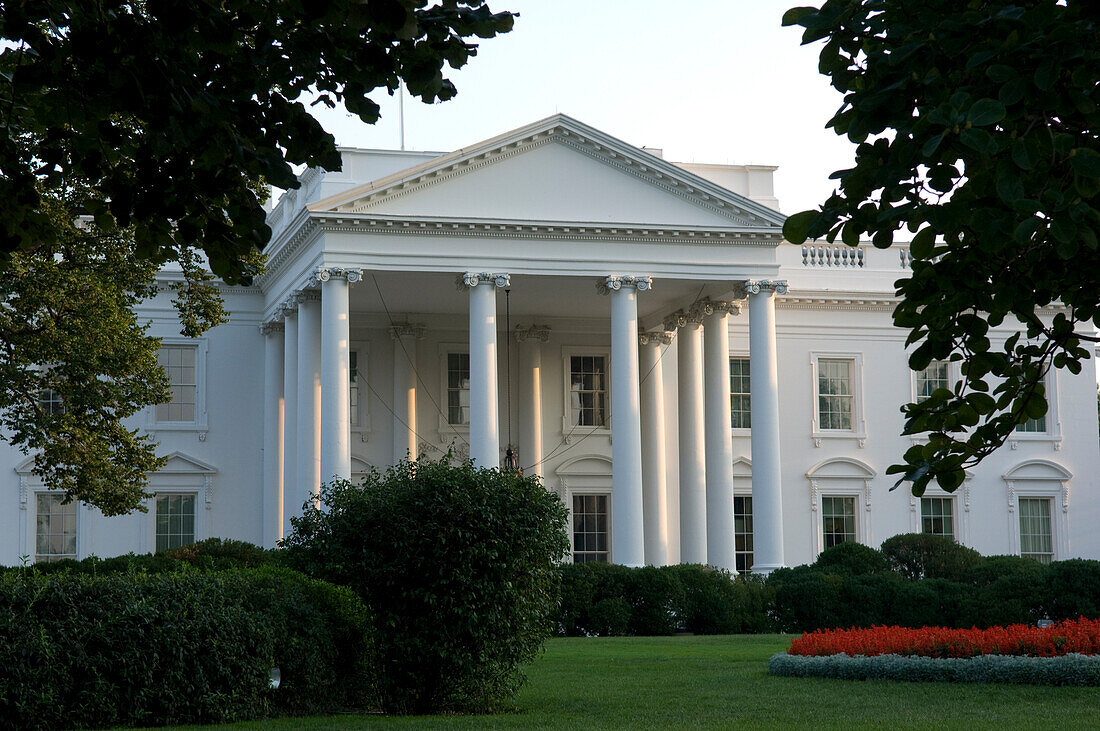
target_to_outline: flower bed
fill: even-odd
[[[1081,618],[1056,623],[1043,628],[1026,625],[973,629],[876,627],[861,629],[814,631],[794,639],[788,652],[775,655],[769,661],[770,675],[793,677],[826,677],[851,680],[882,679],[918,681],[1009,683],[1100,686],[1100,621]]]
[[[1047,658],[1071,654],[1100,655],[1100,621],[1081,618],[1056,623],[1044,628],[1027,625],[1014,625],[984,629],[954,629],[934,627],[911,629],[896,627],[874,627],[867,629],[831,630],[806,633],[792,641],[788,654],[806,656],[826,656],[844,654],[851,656],[897,655],[936,658],[970,658],[986,655],[1029,656]]]

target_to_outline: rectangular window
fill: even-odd
[[[195,422],[196,404],[196,347],[185,345],[166,345],[158,349],[158,362],[168,378],[170,390],[170,401],[156,405],[156,420],[163,422]]]
[[[753,529],[752,496],[734,496],[735,565],[738,573],[747,573],[751,570],[753,562]]]
[[[468,353],[448,353],[447,358],[447,393],[448,423],[454,425],[469,425],[470,397],[470,361]]]
[[[938,389],[950,389],[948,378],[948,363],[944,361],[933,361],[928,367],[923,370],[914,373],[914,395],[917,402],[927,399]]]
[[[609,559],[608,510],[608,495],[574,495],[572,499],[573,507],[573,563],[596,562],[608,563]]]
[[[824,548],[828,548],[841,543],[856,540],[855,521],[855,497],[844,497],[822,496],[822,512]]]
[[[168,495],[158,495],[156,499],[156,553],[195,543],[195,495],[168,494]]]
[[[39,395],[39,408],[47,414],[60,414],[65,412],[60,393],[51,389],[43,389]]]
[[[823,430],[853,430],[853,400],[852,377],[853,361],[848,359],[819,358],[818,363],[818,394],[819,428]]]
[[[1017,425],[1015,431],[1023,433],[1037,433],[1041,434],[1047,432],[1046,420],[1045,416],[1029,420]]]
[[[1019,502],[1020,532],[1020,555],[1031,558],[1048,565],[1053,559],[1053,544],[1051,514],[1051,500],[1047,498],[1026,498],[1020,497]]]
[[[926,534],[946,536],[955,539],[953,519],[953,502],[951,498],[939,497],[921,497],[921,531]]]
[[[575,426],[586,426],[601,427],[606,426],[607,400],[606,360],[604,356],[570,356],[570,392],[572,423]]]
[[[39,493],[36,502],[37,511],[36,518],[36,541],[35,558],[36,562],[49,562],[69,558],[76,558],[77,519],[76,502],[62,504],[63,496],[59,494]]]
[[[359,411],[358,368],[358,355],[356,351],[350,351],[349,354],[349,423],[352,428],[360,426]]]
[[[733,429],[749,429],[751,421],[750,394],[750,359],[745,357],[732,357],[730,361],[731,399],[731,420]]]

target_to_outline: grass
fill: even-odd
[[[820,729],[888,728],[1045,728],[1070,729],[1100,726],[1095,710],[1100,700],[1100,689],[1029,686],[970,685],[817,679],[773,678],[766,673],[766,658],[786,648],[789,639],[781,635],[696,637],[553,639],[529,672],[529,683],[517,697],[515,712],[493,716],[450,716],[392,718],[357,715],[286,719],[234,725],[226,728],[253,729],[455,728],[527,728],[572,729],[643,727],[659,728],[800,727]]]

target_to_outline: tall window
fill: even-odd
[[[169,494],[167,495],[158,495],[156,499],[156,551],[160,552],[190,544],[195,542],[195,495]]]
[[[572,499],[573,507],[573,563],[596,562],[609,562],[608,507],[608,495],[574,495]]]
[[[926,534],[946,536],[955,539],[953,519],[953,502],[951,498],[941,497],[921,497],[921,531]]]
[[[1015,431],[1025,433],[1037,433],[1041,434],[1047,432],[1046,414],[1044,416],[1028,420],[1022,423],[1017,425]]]
[[[49,562],[69,558],[76,558],[77,517],[75,501],[62,505],[63,495],[40,492],[37,496],[36,543],[35,558],[36,562]]]
[[[469,425],[470,397],[469,391],[470,385],[470,361],[468,353],[448,353],[447,358],[447,389],[448,423],[454,425]]]
[[[734,496],[735,568],[740,573],[747,573],[751,570],[753,562],[753,529],[752,500],[751,496]]]
[[[601,427],[606,426],[607,396],[606,361],[605,356],[570,356],[570,389],[572,424],[576,426],[588,426]]]
[[[732,357],[730,361],[731,395],[731,420],[733,428],[749,429],[751,420],[750,395],[750,359],[743,357]]]
[[[820,430],[851,430],[853,426],[853,402],[852,375],[853,361],[848,359],[819,358],[818,363],[818,405]]]
[[[358,372],[358,355],[356,351],[350,351],[349,356],[349,423],[352,428],[360,426],[359,407]]]
[[[1044,564],[1050,563],[1053,559],[1053,542],[1051,516],[1051,500],[1047,498],[1026,498],[1020,497],[1019,502],[1020,532],[1020,550],[1021,556],[1032,558]]]
[[[160,348],[158,352],[158,361],[168,378],[170,389],[170,401],[156,405],[156,420],[164,422],[195,422],[196,400],[196,347],[187,345],[167,345]]]
[[[822,512],[824,548],[828,548],[841,543],[856,540],[855,523],[855,497],[822,496]]]
[[[948,378],[948,363],[944,361],[933,361],[928,367],[923,370],[914,373],[915,398],[917,402],[927,399],[938,389],[950,389]]]

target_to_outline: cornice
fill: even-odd
[[[781,295],[776,298],[776,306],[783,309],[798,310],[818,310],[823,309],[849,311],[892,311],[899,301],[897,298],[870,294],[857,295],[847,294],[833,295],[808,294],[804,295]]]

